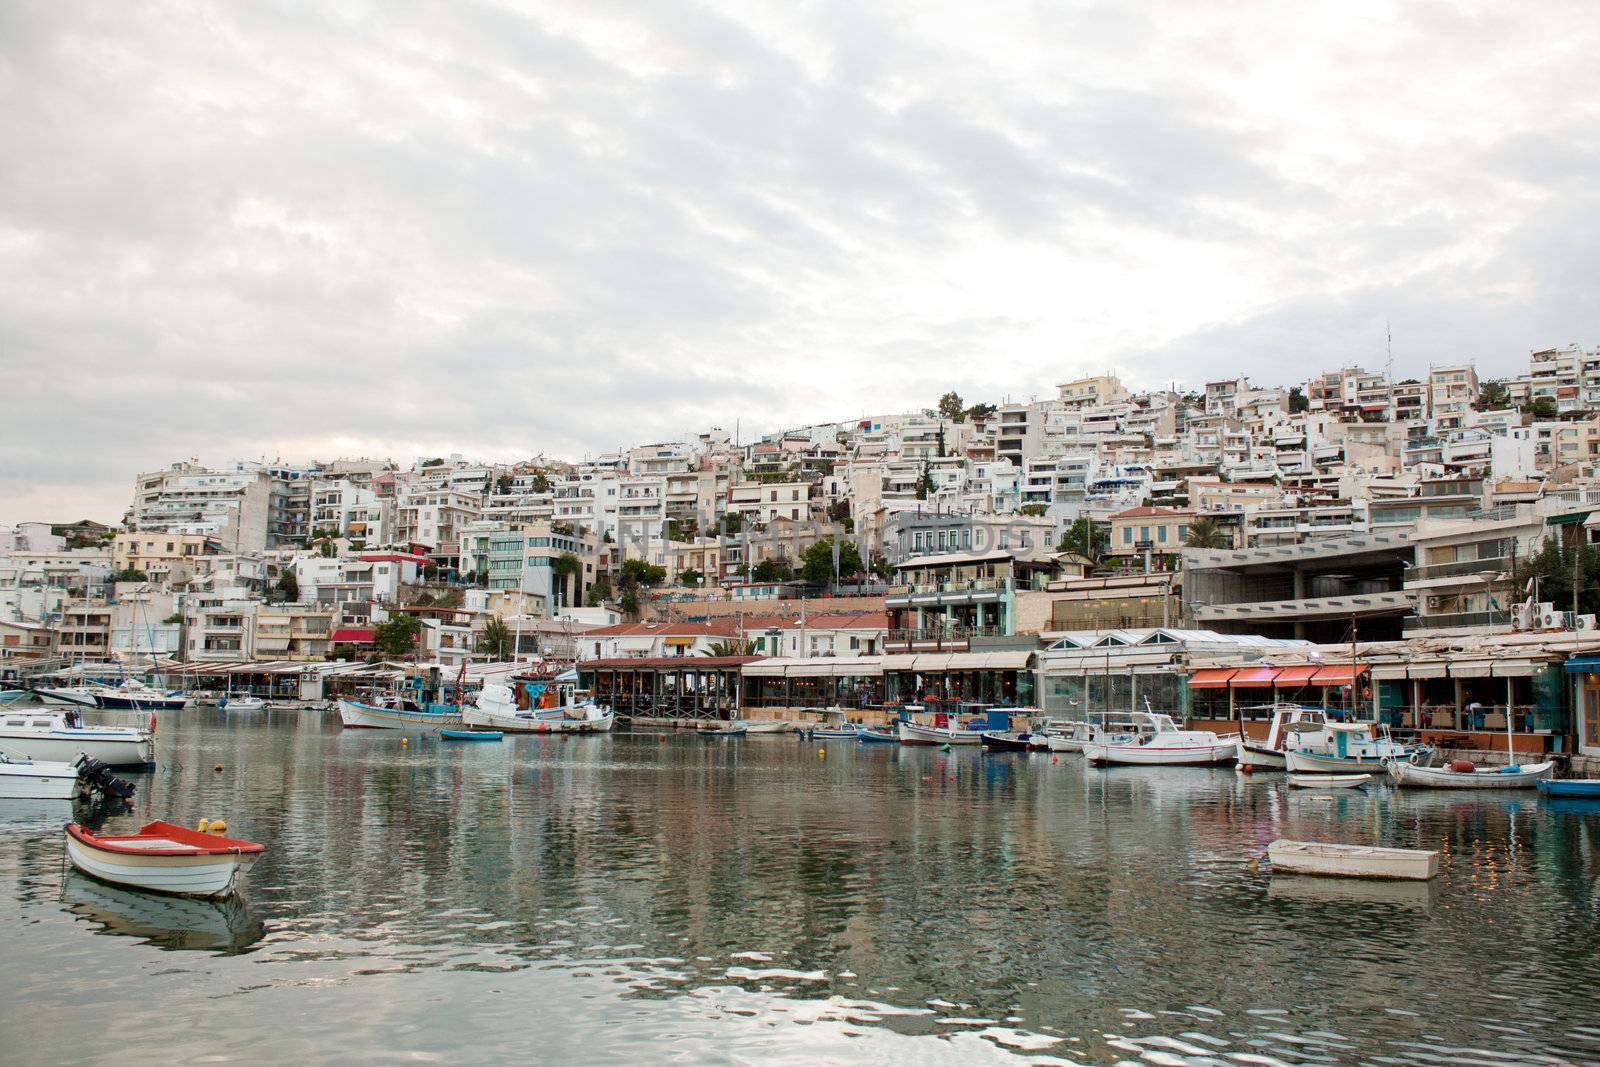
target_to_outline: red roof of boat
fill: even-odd
[[[75,823],[67,825],[67,833],[87,845],[107,851],[130,855],[153,856],[187,856],[266,852],[266,845],[202,832],[159,821],[144,825],[136,835],[97,836]]]

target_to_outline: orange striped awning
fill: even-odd
[[[1311,664],[1281,668],[1273,684],[1280,688],[1301,686],[1310,684],[1312,680],[1323,668],[1318,665]]]
[[[1230,686],[1234,688],[1245,687],[1262,687],[1271,686],[1280,673],[1279,669],[1265,666],[1240,669],[1229,682]]]
[[[1344,664],[1324,667],[1311,679],[1312,684],[1323,686],[1350,686],[1354,680],[1367,672],[1367,664]]]

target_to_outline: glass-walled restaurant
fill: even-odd
[[[743,668],[744,706],[755,708],[863,708],[880,706],[885,702],[882,657],[816,657],[812,658],[770,658],[748,663]]]

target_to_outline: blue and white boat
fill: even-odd
[[[423,709],[414,701],[401,697],[385,697],[371,704],[339,699],[338,704],[342,725],[347,729],[372,729],[421,733],[449,727],[460,727],[464,725],[463,717],[459,709],[440,706],[441,710]]]
[[[856,737],[857,741],[863,743],[883,743],[898,744],[900,740],[897,732],[888,732],[862,727],[857,730]]]
[[[1329,721],[1318,723],[1291,722],[1286,725],[1292,734],[1285,750],[1285,769],[1292,773],[1321,773],[1342,774],[1385,771],[1393,762],[1425,766],[1432,762],[1436,750],[1431,746],[1409,745],[1393,740],[1371,723],[1341,723]]]
[[[158,711],[167,710],[179,710],[186,706],[188,699],[181,691],[162,691],[135,679],[127,679],[118,685],[97,687],[91,690],[98,707],[110,710]]]

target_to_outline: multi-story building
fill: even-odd
[[[139,571],[150,581],[163,586],[187,580],[200,571],[199,562],[202,557],[220,555],[223,550],[222,542],[212,533],[177,533],[165,531],[145,530],[116,534],[112,541],[112,565],[116,572]]]

